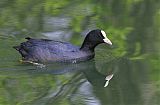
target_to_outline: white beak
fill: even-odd
[[[106,34],[102,29],[101,32],[104,37],[103,41],[108,44],[111,45],[112,45],[112,42],[107,38]]]
[[[104,42],[110,45],[112,45],[112,42],[106,37],[107,38],[103,39]]]
[[[107,87],[109,83],[109,82],[112,78],[114,74],[113,74],[106,76],[105,80],[106,80],[104,87]]]

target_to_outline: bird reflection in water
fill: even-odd
[[[38,66],[37,70],[32,71],[31,73],[34,74],[40,73],[41,74],[53,74],[53,76],[64,76],[70,74],[72,75],[67,81],[58,86],[56,90],[48,90],[52,92],[47,93],[44,97],[42,97],[34,102],[34,103],[38,104],[38,103],[43,101],[43,103],[49,104],[57,102],[60,98],[67,96],[72,100],[72,99],[76,97],[73,95],[77,94],[75,92],[82,90],[80,89],[87,89],[87,87],[89,86],[90,87],[96,88],[96,89],[100,90],[100,92],[104,90],[105,88],[103,87],[107,87],[111,78],[113,77],[113,74],[111,72],[110,75],[105,75],[110,73],[101,74],[96,68],[94,59],[93,61],[92,59],[91,61],[83,62],[75,64],[62,64],[58,63],[52,64],[47,64],[46,67],[40,68]],[[86,84],[86,82],[88,86],[83,88],[83,86]],[[52,69],[54,66],[54,70]],[[93,100],[95,100],[94,98]]]

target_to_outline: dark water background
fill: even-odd
[[[0,0],[0,105],[160,105],[160,0],[77,0]],[[50,64],[44,64],[47,66],[43,68],[30,64],[24,64],[20,62],[19,63],[20,55],[11,47],[25,41],[25,37],[45,38],[64,41],[68,41],[76,45],[80,46],[87,32],[97,28],[102,29],[108,33],[108,37],[112,40],[114,46],[110,47],[102,44],[96,48],[96,56],[94,60],[77,64],[60,64],[56,63]],[[106,88],[103,87],[105,82],[105,76],[113,73],[115,75]]]

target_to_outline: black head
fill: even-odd
[[[81,47],[82,50],[90,50],[94,51],[94,49],[97,45],[102,43],[106,43],[110,45],[112,45],[111,41],[107,38],[106,34],[103,30],[97,29],[95,30],[93,30],[88,33]]]

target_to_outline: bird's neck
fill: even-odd
[[[94,52],[95,47],[99,44],[97,43],[92,43],[88,41],[84,41],[80,49],[81,50],[85,51],[89,51]]]

